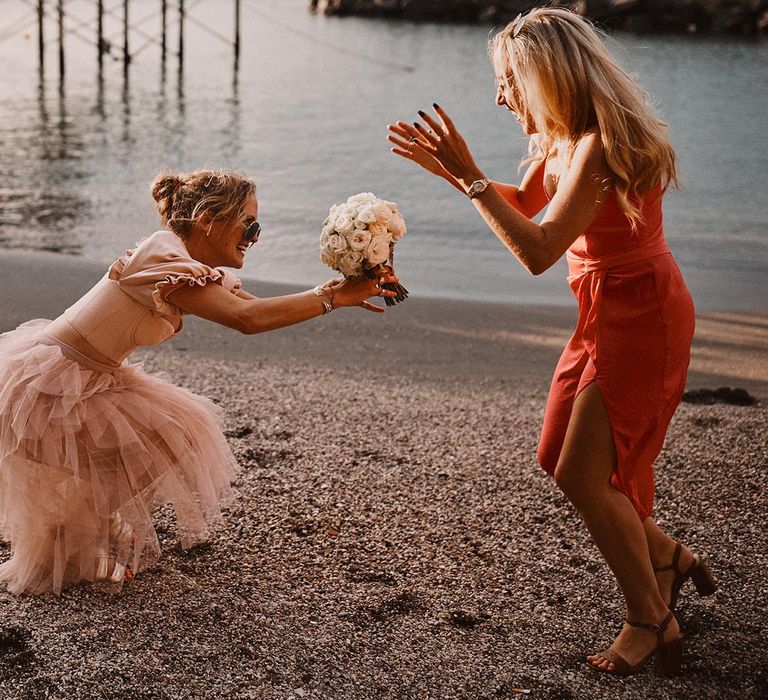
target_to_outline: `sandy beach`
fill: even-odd
[[[576,307],[522,306],[412,298],[381,317],[348,308],[290,329],[249,337],[193,318],[173,342],[135,354],[145,367],[219,403],[226,433],[242,468],[236,484],[238,496],[208,544],[185,553],[176,543],[172,513],[162,508],[156,517],[163,551],[161,562],[118,592],[92,587],[75,587],[60,596],[16,597],[0,592],[0,696],[6,698],[247,698],[334,700],[454,698],[576,698],[762,698],[768,694],[768,624],[763,609],[768,571],[766,402],[768,398],[768,313],[703,312],[699,314],[688,388],[742,387],[761,401],[755,406],[681,404],[657,464],[656,520],[672,534],[708,558],[720,588],[712,598],[699,599],[687,585],[677,611],[686,642],[683,675],[662,680],[649,669],[625,680],[597,674],[582,661],[585,654],[608,645],[624,618],[617,587],[572,508],[535,463],[535,449],[551,371],[576,319]],[[3,251],[0,255],[0,333],[32,318],[55,317],[103,274],[103,266],[66,256]],[[294,290],[245,280],[246,289],[262,296]]]

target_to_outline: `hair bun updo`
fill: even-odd
[[[164,199],[171,198],[179,188],[184,184],[182,179],[179,176],[171,174],[159,174],[152,182],[150,188],[153,199],[160,205]]]
[[[158,211],[163,226],[183,237],[187,235],[204,213],[215,219],[236,219],[242,216],[243,209],[249,196],[255,193],[255,183],[241,173],[219,170],[206,169],[177,174],[166,172],[158,174],[151,183],[150,190]]]

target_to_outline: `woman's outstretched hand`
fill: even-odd
[[[369,311],[383,313],[385,309],[367,301],[371,297],[394,297],[398,294],[393,291],[382,289],[382,285],[390,283],[396,283],[400,280],[388,266],[379,278],[369,279],[363,276],[352,278],[338,278],[331,280],[324,285],[333,294],[333,303],[335,307],[348,306],[360,306]]]
[[[415,148],[414,144],[418,142],[420,137],[418,129],[414,125],[399,120],[396,124],[389,124],[387,128],[389,132],[387,139],[395,146],[390,150],[396,154],[415,163],[429,172],[445,179],[453,185],[457,185],[455,180],[432,154],[423,149]]]
[[[482,174],[475,162],[466,143],[450,118],[441,107],[435,104],[434,108],[437,119],[422,111],[418,113],[424,123],[416,122],[409,124],[399,121],[394,125],[388,125],[389,134],[387,139],[396,146],[391,149],[393,153],[413,161],[425,169],[445,179],[464,193],[473,180],[482,178]]]

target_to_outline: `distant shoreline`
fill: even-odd
[[[679,0],[666,4],[662,13],[658,5],[644,0],[602,0],[598,2],[559,3],[566,7],[571,7],[604,28],[612,30],[617,29],[640,33],[669,33],[731,35],[751,36],[768,35],[768,1],[762,0],[758,3],[717,0],[708,3]],[[520,13],[544,4],[544,2],[521,2],[516,0],[411,0],[309,0],[310,10],[323,14],[341,16],[352,15],[422,21],[507,23]]]

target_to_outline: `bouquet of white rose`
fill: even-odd
[[[323,226],[321,238],[321,259],[326,265],[348,277],[364,275],[370,279],[381,276],[385,271],[382,266],[388,263],[393,264],[394,243],[402,238],[406,231],[405,221],[394,203],[378,198],[373,193],[362,193],[349,197],[346,203],[332,206]],[[385,302],[388,306],[403,301],[408,295],[407,290],[398,283],[384,284],[383,288],[397,292],[396,297],[385,297]]]

